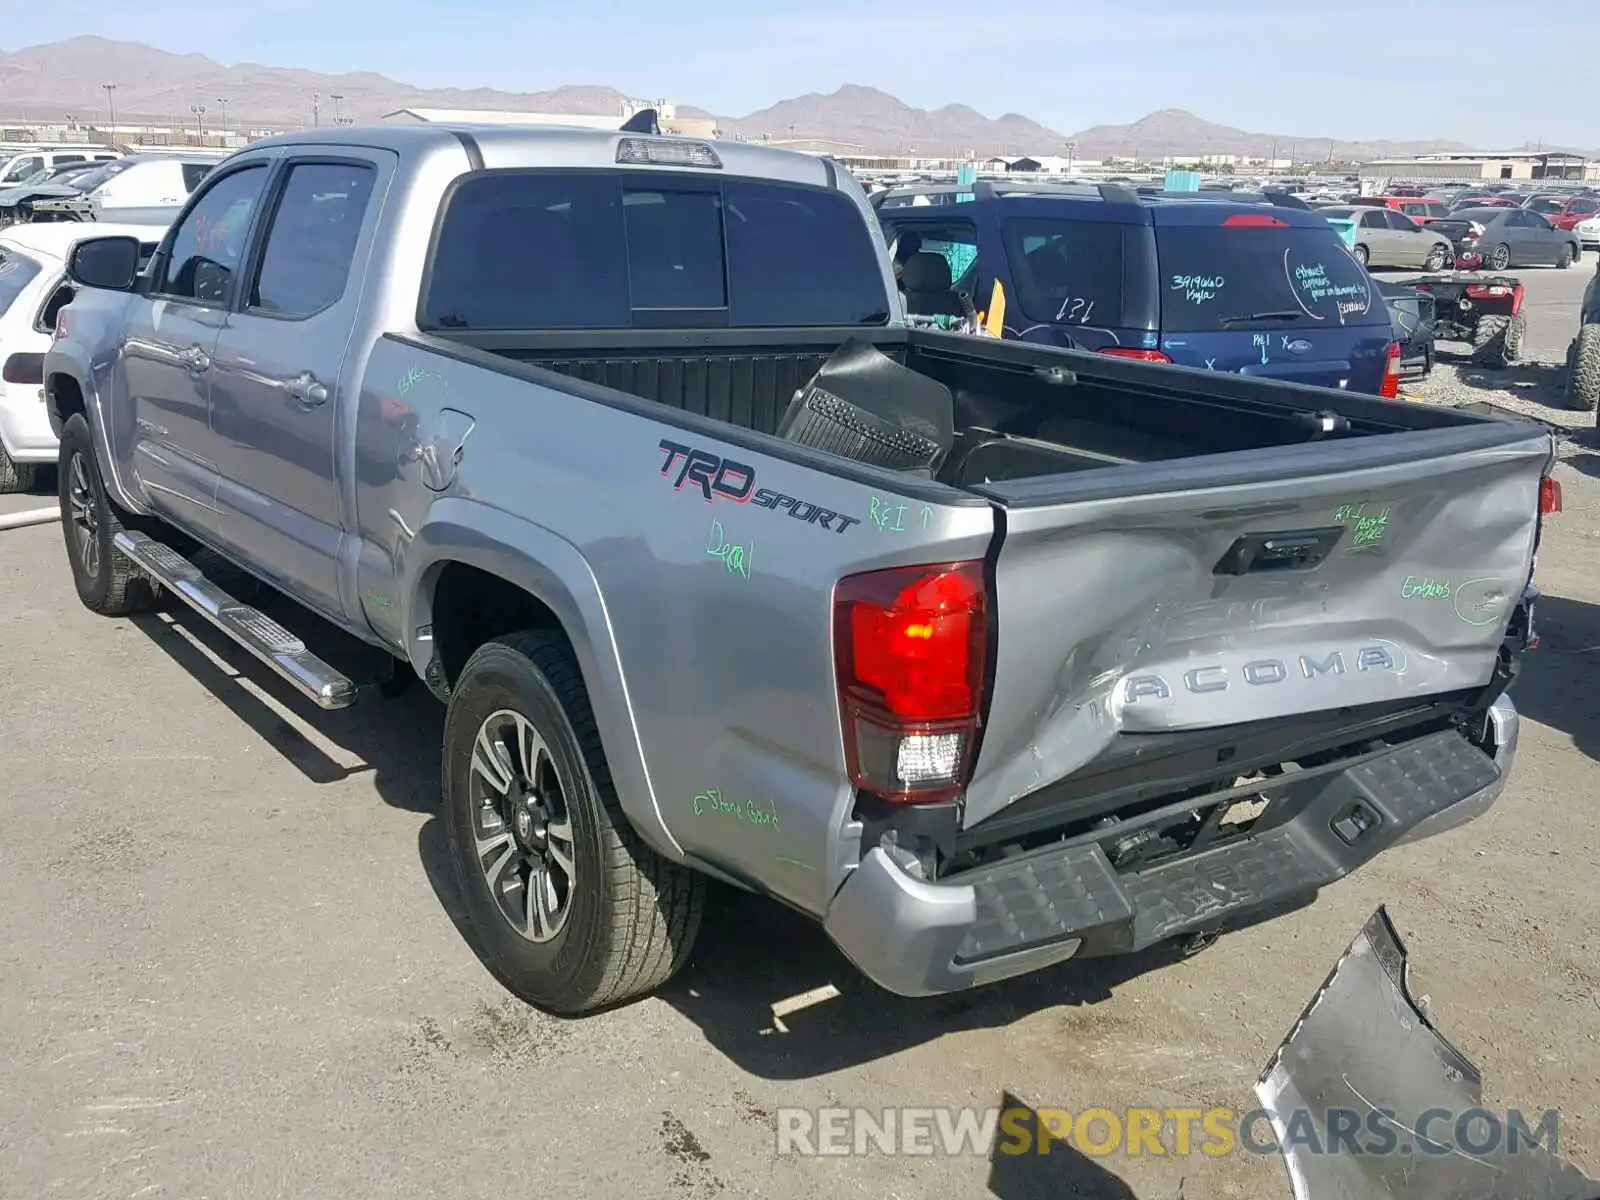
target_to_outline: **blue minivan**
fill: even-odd
[[[1121,185],[988,184],[930,185],[891,189],[871,197],[896,265],[909,315],[941,318],[990,308],[997,281],[1004,290],[1003,336],[1138,359],[1393,396],[1399,379],[1399,359],[1389,311],[1366,271],[1323,217],[1312,211],[1203,193],[1141,195]]]

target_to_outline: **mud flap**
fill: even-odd
[[[1384,908],[1379,908],[1328,977],[1257,1082],[1256,1094],[1270,1116],[1298,1200],[1600,1200],[1600,1185],[1545,1146],[1541,1129],[1531,1137],[1517,1138],[1512,1121],[1502,1119],[1499,1137],[1480,1132],[1490,1116],[1472,1117],[1481,1130],[1462,1137],[1461,1115],[1481,1111],[1481,1077],[1477,1067],[1439,1033],[1407,988],[1407,953]],[[1394,1139],[1392,1153],[1353,1153],[1328,1145],[1327,1131],[1351,1124],[1351,1114],[1360,1121],[1354,1140],[1368,1147]],[[1471,1153],[1461,1145],[1491,1145],[1483,1154]],[[1530,1115],[1526,1125],[1535,1130],[1541,1123]],[[1304,1137],[1307,1127],[1322,1137]]]

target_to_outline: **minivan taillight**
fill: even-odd
[[[1141,349],[1117,346],[1103,349],[1099,353],[1111,356],[1142,361],[1168,364],[1172,364],[1172,359],[1162,351],[1150,349]]]
[[[923,803],[948,800],[961,793],[969,780],[981,719],[988,664],[988,603],[983,562],[964,561],[890,568],[849,576],[837,583],[834,599],[834,650],[846,765],[853,785],[863,791],[893,803]]]
[[[1391,399],[1398,398],[1401,372],[1401,348],[1399,342],[1391,342],[1387,350],[1385,371],[1379,393],[1381,397]]]

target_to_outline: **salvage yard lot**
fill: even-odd
[[[1076,965],[962,996],[911,1003],[874,990],[834,953],[819,931],[760,899],[717,893],[692,965],[658,996],[584,1021],[555,1021],[512,1001],[484,971],[459,935],[436,809],[440,709],[421,692],[336,714],[314,713],[184,612],[106,622],[77,604],[55,524],[0,533],[0,672],[12,685],[0,736],[7,785],[0,793],[0,927],[0,1196],[478,1196],[513,1188],[600,1197],[1058,1196],[1072,1194],[1064,1159],[777,1159],[773,1112],[783,1106],[994,1105],[1005,1090],[1038,1107],[1253,1107],[1253,1077],[1373,908],[1389,904],[1443,1031],[1483,1067],[1487,1105],[1561,1111],[1561,1148],[1600,1175],[1600,831],[1600,718],[1590,668],[1600,657],[1600,446],[1587,428],[1564,451],[1565,512],[1548,522],[1539,562],[1541,645],[1512,694],[1528,719],[1513,784],[1491,814],[1462,830],[1390,854],[1296,914],[1231,935],[1198,957]],[[1287,1198],[1288,1180],[1277,1160],[1241,1157],[1101,1159],[1137,1195]],[[1558,360],[1589,265],[1567,273],[1529,272],[1533,349]],[[771,1004],[831,982],[842,994],[774,1025]],[[5,512],[51,503],[48,491],[5,500]]]

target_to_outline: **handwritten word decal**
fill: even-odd
[[[931,505],[924,505],[920,513],[922,528],[926,530],[934,515],[934,511]]]
[[[880,532],[904,532],[906,528],[904,521],[907,506],[903,504],[896,505],[872,495],[869,502],[869,520],[876,525]]]
[[[750,578],[750,560],[753,550],[753,542],[748,546],[732,543],[727,539],[725,529],[720,521],[713,518],[706,553],[721,559],[730,573],[739,575],[746,579]]]
[[[1342,523],[1353,523],[1350,552],[1375,549],[1381,542],[1387,532],[1390,513],[1388,507],[1369,512],[1364,504],[1344,505],[1335,510],[1334,521]]]
[[[1448,580],[1435,580],[1430,577],[1419,577],[1407,575],[1402,583],[1401,598],[1443,599],[1451,597],[1452,591]]]
[[[1496,578],[1469,579],[1456,587],[1453,598],[1453,607],[1458,618],[1469,625],[1481,627],[1493,624],[1505,618],[1507,607],[1511,599],[1511,592],[1504,580]]]
[[[757,807],[752,800],[742,804],[724,797],[720,789],[707,789],[696,794],[693,801],[693,811],[696,816],[718,815],[731,817],[743,823],[779,830],[779,825],[775,808],[764,809]]]
[[[397,381],[397,392],[402,398],[429,377],[428,372],[416,367],[412,367]]]
[[[1198,275],[1172,275],[1171,280],[1171,289],[1177,291],[1182,291],[1189,302],[1199,304],[1212,300],[1225,285],[1225,277],[1221,275],[1210,276]]]

